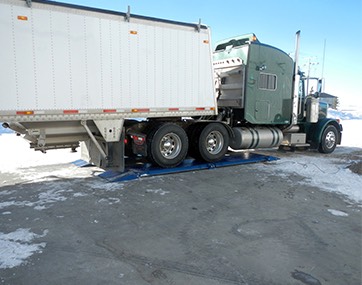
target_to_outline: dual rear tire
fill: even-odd
[[[186,133],[184,129],[180,126],[176,124],[172,123],[165,123],[155,126],[148,135],[147,142],[147,156],[151,163],[159,165],[160,167],[167,168],[175,167],[181,163],[185,158],[188,152],[188,138]]]
[[[178,166],[187,156],[189,149],[189,142],[187,133],[185,131],[181,126],[174,123],[165,123],[158,125],[149,132],[147,140],[147,155],[150,162],[164,168],[169,168]],[[190,153],[194,158],[208,162],[215,162],[223,158],[227,151],[229,143],[229,135],[227,130],[221,123],[208,123],[210,124],[195,126],[190,136],[191,138]]]
[[[198,126],[194,131],[192,137],[193,137],[192,142],[193,142],[192,147],[190,151],[191,155],[196,159],[208,162],[215,162],[221,160],[225,155],[228,149],[229,143],[229,135],[227,129],[222,124],[218,123],[209,123],[209,124]]]

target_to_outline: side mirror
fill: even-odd
[[[322,79],[321,77],[319,80],[318,78],[317,92],[320,93],[323,91],[324,81],[323,77]]]

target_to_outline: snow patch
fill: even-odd
[[[167,191],[162,190],[164,189],[148,189],[147,188],[146,193],[152,193],[162,195],[162,196],[171,192]]]
[[[328,209],[328,213],[329,211],[332,215],[337,216],[346,217],[350,215],[345,212],[337,210],[332,209]]]
[[[328,111],[328,117],[331,118],[345,120],[361,120],[362,118],[362,111],[360,110],[353,109],[345,110],[337,110],[329,108]]]
[[[73,196],[74,197],[83,197],[88,196],[88,194],[80,192],[76,192],[78,193],[74,193]]]
[[[10,201],[0,202],[0,209],[1,209],[12,206],[22,207],[27,206],[31,207],[34,206],[34,203],[27,201],[16,201],[12,200]]]
[[[98,199],[98,203],[107,203],[108,205],[112,205],[118,203],[120,203],[121,200],[119,198],[115,198],[109,197],[107,198],[103,198],[99,200]]]
[[[40,192],[37,196],[38,200],[36,201],[26,201],[28,200],[22,201],[12,200],[0,202],[0,209],[6,208],[11,206],[22,207],[34,207],[35,210],[43,210],[51,207],[54,203],[58,202],[62,202],[67,200],[66,193],[74,191],[71,189],[63,190],[66,186],[70,187],[68,182],[64,184],[59,182],[58,184],[52,183],[50,185],[46,185],[46,187],[51,187],[48,190]],[[14,197],[9,199],[15,199]]]
[[[291,180],[289,176],[298,175],[303,177],[302,179],[294,183],[305,185],[310,185],[328,192],[337,192],[346,195],[355,202],[362,202],[362,190],[360,186],[362,183],[362,176],[354,173],[347,168],[348,164],[341,164],[342,161],[328,157],[292,156],[290,159],[286,158],[272,163],[272,168],[266,168],[266,172],[277,175],[285,179]]]
[[[17,191],[13,190],[9,191],[10,190],[4,190],[6,191],[1,191],[0,194],[0,196],[10,195],[15,193]]]
[[[86,183],[86,186],[91,189],[96,191],[99,190],[112,192],[121,190],[124,188],[124,184],[118,183],[108,183],[103,180],[101,181],[97,182],[99,183],[93,181],[88,183]]]
[[[5,234],[5,233],[0,232],[0,269],[12,268],[20,265],[26,263],[26,260],[35,253],[41,253],[44,248],[45,248],[46,244],[45,242],[39,243],[30,243],[35,239],[39,238],[44,237],[48,234],[48,230],[44,230],[43,234],[39,235],[34,233],[30,231],[30,229],[19,228],[16,231]]]
[[[80,152],[72,153],[69,149],[49,150],[46,154],[30,149],[29,144],[26,140],[13,133],[11,134],[4,134],[0,136],[0,143],[2,147],[0,149],[0,155],[2,163],[0,165],[0,172],[6,173],[7,172],[18,172],[23,170],[24,168],[31,167],[36,171],[35,166],[40,166],[64,163],[68,163],[76,160],[80,158]],[[29,173],[29,168],[25,170]]]

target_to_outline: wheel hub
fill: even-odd
[[[335,145],[336,139],[334,132],[331,131],[327,133],[325,140],[325,144],[327,148],[331,148]]]
[[[169,133],[164,136],[160,142],[160,151],[163,157],[164,157],[168,159],[172,159],[174,158],[180,153],[181,149],[181,145],[182,145],[180,137],[177,134],[173,133]]]
[[[215,132],[210,132],[210,133],[207,137],[206,141],[207,145],[207,151],[212,154],[217,153],[219,153],[223,146],[223,137],[221,133],[217,131],[213,131]]]

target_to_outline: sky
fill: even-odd
[[[122,12],[126,12],[129,5],[132,14],[154,17],[183,22],[196,23],[201,19],[202,23],[211,27],[213,45],[220,40],[234,36],[249,33],[255,33],[260,41],[278,48],[293,56],[295,44],[295,33],[301,29],[300,60],[300,67],[307,73],[309,68],[311,76],[325,78],[325,92],[339,97],[340,107],[347,108],[351,106],[355,108],[362,108],[362,89],[360,85],[362,78],[362,0],[306,0],[302,1],[288,0],[259,0],[247,1],[237,0],[221,1],[211,0],[205,1],[185,0],[181,1],[163,0],[152,1],[148,0],[104,0],[100,1],[92,0],[58,0],[58,2],[64,2]]]

